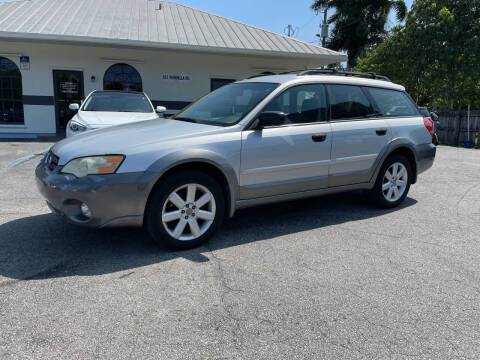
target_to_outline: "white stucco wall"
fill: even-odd
[[[123,62],[135,67],[142,77],[143,89],[153,101],[179,101],[190,102],[210,92],[210,78],[231,78],[239,80],[264,71],[282,71],[316,67],[325,64],[325,60],[311,61],[303,59],[248,56],[238,56],[152,49],[88,46],[69,44],[29,42],[13,42],[0,39],[0,55],[14,61],[19,67],[19,55],[30,56],[30,70],[22,70],[23,95],[28,96],[54,96],[53,70],[83,70],[85,97],[90,91],[103,89],[103,77],[106,70],[115,63]],[[0,126],[0,133],[29,133],[50,134],[56,132],[54,106],[38,105],[24,105],[25,125]],[[192,81],[182,81],[162,80],[162,74],[186,74],[191,76]],[[93,75],[96,79],[95,83],[90,80]]]

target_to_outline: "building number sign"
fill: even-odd
[[[181,81],[191,81],[192,79],[190,75],[182,74],[163,74],[162,76],[162,80]]]

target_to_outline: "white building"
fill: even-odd
[[[156,105],[164,105],[170,110],[178,110],[215,88],[231,81],[241,79],[264,72],[281,72],[295,69],[314,68],[327,64],[345,61],[344,55],[327,49],[175,3],[152,0],[19,0],[0,3],[0,134],[52,134],[60,132],[72,115],[68,109],[68,103],[80,101],[94,89],[122,89],[141,90],[147,93]]]

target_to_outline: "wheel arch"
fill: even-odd
[[[194,169],[205,173],[209,175],[217,181],[221,187],[223,191],[225,199],[225,215],[229,217],[233,216],[235,209],[235,205],[237,196],[238,186],[236,175],[233,169],[227,162],[217,155],[208,151],[203,152],[201,157],[197,150],[195,156],[186,156],[186,154],[173,154],[154,163],[147,171],[155,174],[154,180],[148,190],[148,194],[144,209],[144,213],[147,211],[152,194],[156,187],[160,185],[168,176],[178,171],[186,169],[190,170]]]
[[[399,147],[398,147],[389,154],[387,158],[393,155],[399,154],[407,158],[409,161],[412,168],[413,174],[413,179],[412,184],[415,184],[417,179],[417,164],[416,157],[414,151],[410,148],[406,146],[401,146]]]
[[[398,154],[406,157],[409,161],[413,171],[412,184],[415,184],[417,180],[418,169],[417,162],[417,157],[414,146],[407,141],[403,141],[400,139],[396,139],[391,143],[387,150],[381,158],[376,167],[376,170],[372,178],[371,182],[375,183],[381,169],[386,160],[391,156]]]

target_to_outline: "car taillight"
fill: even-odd
[[[434,132],[434,125],[432,119],[429,117],[424,117],[424,124],[429,133],[433,136]]]

